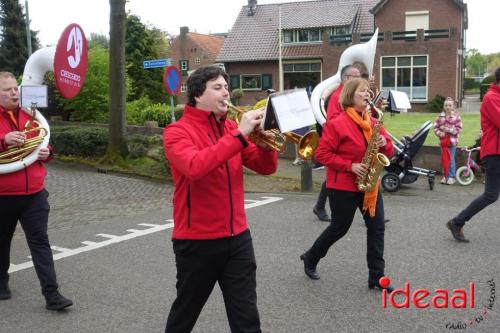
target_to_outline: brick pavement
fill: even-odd
[[[49,222],[49,229],[67,229],[76,225],[89,224],[121,216],[136,216],[152,210],[164,209],[166,205],[170,205],[173,189],[171,185],[146,179],[126,177],[113,174],[104,174],[96,172],[95,169],[84,167],[77,165],[58,162],[48,164],[48,175],[46,179],[46,187],[50,194],[49,200],[51,207]]]

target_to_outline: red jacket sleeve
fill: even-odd
[[[485,96],[483,100],[480,110],[481,115],[485,116],[492,125],[497,128],[500,128],[500,98],[496,95],[493,94]]]
[[[246,167],[260,174],[265,175],[269,175],[274,173],[277,169],[278,165],[277,152],[273,150],[269,150],[261,148],[257,146],[253,143],[249,141],[249,144],[244,150],[242,154],[243,164]]]

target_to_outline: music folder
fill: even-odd
[[[311,106],[306,90],[302,88],[303,89],[297,89],[287,90],[283,92],[277,92],[269,95],[266,111],[261,126],[264,130],[277,129],[282,133],[292,131],[297,129],[315,124],[316,122]]]
[[[394,113],[407,112],[407,109],[411,109],[411,105],[408,97],[406,93],[401,91],[391,90],[390,90],[388,98],[388,106],[389,112]]]

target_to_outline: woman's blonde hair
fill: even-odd
[[[369,89],[369,83],[367,80],[360,78],[355,78],[348,80],[344,86],[343,87],[340,97],[340,102],[344,110],[349,107],[355,106],[354,105],[354,97],[355,93],[361,86],[365,86]]]

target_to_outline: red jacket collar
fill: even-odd
[[[208,112],[205,110],[199,109],[186,104],[184,110],[183,117],[188,117],[185,119],[188,119],[199,122],[205,123],[211,119],[211,118],[215,119],[215,114],[212,112]],[[227,114],[222,116],[221,115],[220,122],[224,122],[226,120]]]
[[[14,111],[14,113],[18,112],[21,108],[19,106],[14,110],[8,110],[1,106],[0,107],[0,112],[2,113],[6,113],[8,111]]]

